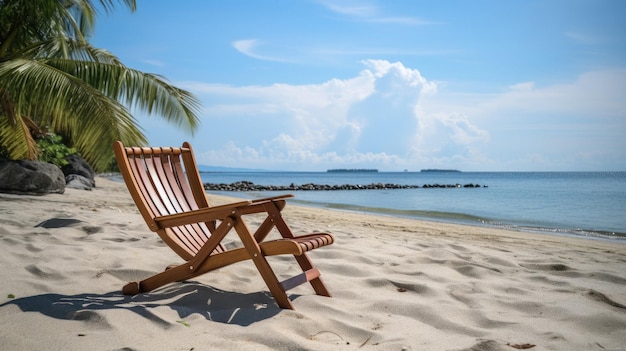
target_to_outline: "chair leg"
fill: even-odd
[[[317,277],[309,281],[309,282],[313,288],[317,295],[331,297],[331,295],[320,277]],[[313,268],[313,265],[306,253],[299,256],[294,256],[300,267],[305,272]]]
[[[182,265],[172,267],[160,273],[138,282],[131,282],[124,286],[122,290],[123,294],[128,295],[134,295],[145,292],[148,292],[170,283],[191,278],[193,275],[189,269],[187,263]]]
[[[264,255],[259,255],[253,259],[253,261],[266,284],[270,291],[278,306],[284,309],[294,309],[292,304],[288,297],[286,292],[280,283],[277,278],[266,259]]]
[[[286,309],[294,309],[284,289],[280,283],[264,255],[263,255],[257,242],[249,230],[246,224],[242,221],[240,217],[236,217],[234,227],[247,251],[279,307]]]
[[[269,215],[268,220],[262,224],[270,224],[276,227],[283,238],[295,238],[293,233],[281,214],[281,208],[278,207],[273,203],[266,206],[266,210]],[[332,296],[319,276],[309,281],[317,295],[330,297]],[[305,253],[299,256],[294,256],[296,259],[303,272],[305,272],[315,267]],[[267,226],[262,226],[255,235],[255,239],[258,236],[263,238],[268,234],[271,227]]]
[[[122,293],[125,295],[135,295],[141,293],[141,283],[139,282],[129,282],[129,283],[125,285],[122,289]]]

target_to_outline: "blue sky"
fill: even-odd
[[[207,165],[301,171],[323,171],[330,168],[376,168],[382,171],[419,170],[425,168],[452,168],[467,171],[597,171],[626,170],[626,0],[477,0],[407,1],[362,0],[271,0],[189,1],[137,0],[138,9],[134,14],[121,7],[100,17],[91,43],[117,55],[127,66],[167,77],[173,83],[194,93],[202,101],[201,126],[193,136],[165,122],[162,118],[135,113],[152,145],[179,145],[186,140],[192,142],[199,163]]]

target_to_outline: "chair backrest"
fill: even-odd
[[[155,217],[171,214],[180,213],[209,206],[191,147],[188,143],[184,143],[182,147],[126,147],[118,140],[113,146],[120,171],[132,197],[149,228],[158,233],[165,242],[178,254],[185,259],[192,258],[207,240],[215,226],[214,222],[201,223],[170,228],[159,228]]]

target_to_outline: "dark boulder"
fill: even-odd
[[[95,186],[95,180],[87,178],[81,175],[75,174],[68,174],[65,178],[67,188],[73,188],[83,190],[92,190]]]
[[[81,157],[77,155],[72,155],[65,158],[68,164],[62,167],[63,174],[66,176],[73,174],[79,175],[89,179],[94,180],[95,176],[95,173],[92,167]]]
[[[21,160],[0,160],[0,192],[17,194],[40,195],[51,193],[64,193],[65,187],[65,178],[63,172],[54,164],[37,161]]]
[[[65,176],[66,184],[67,187],[85,190],[92,190],[95,186],[95,173],[92,167],[81,157],[77,155],[73,155],[66,157],[67,164],[61,168]]]

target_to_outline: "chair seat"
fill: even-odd
[[[314,233],[297,236],[293,238],[289,238],[266,241],[260,244],[261,250],[265,256],[270,256],[284,254],[290,254],[298,256],[308,251],[332,244],[334,240],[333,236],[328,233]]]

